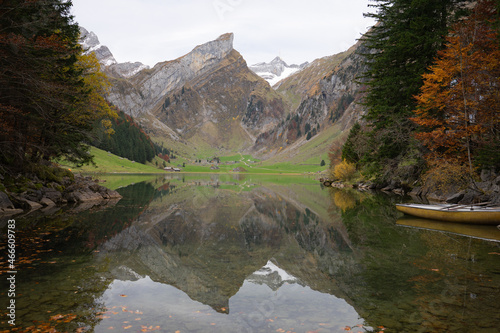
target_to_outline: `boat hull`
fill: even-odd
[[[476,207],[471,210],[469,207],[465,208],[451,208],[454,206],[427,205],[411,204],[399,204],[395,207],[400,211],[408,215],[429,219],[443,221],[462,223],[479,224],[500,224],[500,209]]]

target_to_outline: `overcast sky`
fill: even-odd
[[[137,61],[152,66],[158,62],[175,59],[189,52],[196,46],[215,39],[226,32],[234,32],[234,48],[241,53],[249,65],[264,61],[268,62],[278,55],[289,64],[298,64],[347,50],[374,22],[362,16],[372,9],[367,8],[368,0],[121,0],[74,0],[72,13],[79,25],[97,34],[101,43],[109,47],[118,62]]]

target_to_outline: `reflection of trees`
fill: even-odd
[[[350,281],[343,281],[347,295],[354,301],[353,305],[370,326],[376,327],[380,325],[394,329],[401,330],[406,323],[405,315],[409,309],[401,308],[410,304],[408,300],[413,298],[412,284],[407,280],[419,270],[410,263],[408,256],[418,256],[421,250],[419,246],[412,246],[408,248],[409,244],[416,245],[408,231],[402,228],[398,229],[394,227],[397,214],[390,197],[378,195],[369,196],[360,193],[356,200],[356,206],[342,211],[341,215],[357,256],[357,263],[360,267],[359,271],[349,277]],[[332,207],[338,207],[335,194],[343,190],[335,190],[332,194]],[[400,309],[397,304],[402,304]],[[329,211],[335,212],[334,208]]]
[[[335,191],[334,194],[334,200],[333,198],[336,207],[340,208],[344,212],[348,209],[353,209],[356,205],[356,198],[350,192],[346,191]]]
[[[49,225],[38,224],[41,220],[35,219],[30,226],[16,232],[16,240],[18,252],[16,283],[16,329],[25,332],[52,332],[60,331],[75,332],[83,321],[91,332],[100,320],[98,313],[105,311],[103,305],[99,302],[99,298],[107,288],[111,280],[104,278],[92,264],[92,251],[88,247],[88,238],[99,233],[92,228],[100,228],[97,224],[83,229],[75,217],[64,215],[60,215],[50,220]],[[1,279],[0,286],[1,290],[9,290],[4,284],[7,280]],[[46,216],[42,220],[47,220]]]
[[[97,268],[92,259],[97,246],[106,242],[110,238],[128,228],[147,206],[154,194],[154,188],[145,182],[118,190],[125,197],[112,207],[98,207],[75,215],[71,209],[66,214],[62,209],[56,216],[29,216],[25,219],[18,219],[16,238],[18,253],[19,263],[16,288],[23,291],[16,299],[17,328],[25,328],[34,326],[27,331],[49,331],[56,328],[60,331],[75,332],[83,321],[91,332],[101,319],[99,314],[106,310],[98,300],[112,281],[111,277],[104,274],[107,270],[107,263]],[[5,290],[3,284],[6,280],[1,278],[0,287]],[[75,315],[75,319],[69,320]]]
[[[498,276],[484,273],[493,271],[494,258],[486,254],[492,249],[487,243],[465,237],[430,231],[426,231],[395,226],[397,216],[392,197],[377,194],[358,202],[356,206],[345,210],[341,213],[360,266],[360,271],[343,282],[347,296],[354,302],[354,307],[370,326],[375,327],[382,325],[396,331],[427,332],[478,331],[478,327],[497,327],[499,320],[487,315],[497,310],[500,283]],[[332,194],[332,206],[337,203],[336,196]],[[337,210],[334,208],[330,210],[335,215]]]
[[[51,317],[46,311],[77,314],[76,321],[87,322],[90,329],[99,323],[102,306],[98,300],[113,279],[132,280],[147,276],[156,282],[173,285],[193,299],[211,306],[217,311],[227,313],[230,297],[237,293],[246,278],[266,264],[270,259],[311,289],[341,297],[354,306],[367,325],[374,327],[382,325],[396,331],[440,330],[443,318],[448,316],[446,329],[453,330],[464,323],[465,316],[471,319],[468,329],[475,332],[481,320],[483,327],[491,327],[498,319],[485,320],[481,315],[495,308],[498,297],[499,278],[491,274],[495,256],[488,254],[494,250],[480,242],[464,242],[461,237],[394,226],[397,214],[390,196],[371,196],[353,191],[337,194],[342,190],[332,189],[330,219],[321,218],[316,212],[324,206],[314,209],[262,187],[240,192],[221,187],[190,185],[193,181],[186,179],[185,183],[175,186],[173,181],[167,186],[161,181],[155,187],[142,183],[121,190],[124,197],[115,208],[99,212],[89,212],[75,216],[61,216],[50,219],[52,226],[59,226],[56,231],[44,236],[50,248],[61,250],[61,254],[43,253],[41,261],[56,261],[50,272],[33,268],[33,274],[23,274],[19,286],[26,290],[36,290],[25,297],[19,313],[23,317],[23,306],[35,320],[46,321]],[[66,331],[75,331],[76,324],[72,322],[61,328]],[[33,317],[31,304],[40,304]],[[342,210],[338,202],[347,202]]]
[[[500,296],[500,277],[493,273],[498,266],[498,262],[491,253],[491,247],[484,242],[472,238],[429,231],[424,231],[421,239],[428,247],[427,253],[415,261],[415,265],[421,269],[421,273],[413,278],[419,297],[415,300],[423,320],[422,326],[429,332],[439,331],[448,332],[476,331],[497,328],[500,323],[500,318],[493,314],[498,312],[498,300]],[[500,247],[497,242],[496,247]]]

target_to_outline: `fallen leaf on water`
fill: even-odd
[[[125,329],[130,329],[132,326],[133,325],[129,325],[122,328],[124,329],[127,330]]]
[[[64,315],[59,314],[51,317],[50,316],[50,320],[58,320],[65,317]]]
[[[351,327],[347,326],[345,327],[344,328],[345,331],[350,331],[351,329]]]
[[[121,297],[126,297],[128,296],[124,294],[120,294]]]
[[[76,319],[77,316],[73,314],[69,314],[71,315],[68,315],[66,319],[65,318],[64,322],[67,323],[75,319]]]
[[[138,321],[143,320],[140,318],[136,318],[133,320]]]
[[[440,270],[438,269],[430,269],[433,271],[438,272]]]
[[[109,316],[100,315],[96,317],[98,318],[96,319],[108,319],[112,317]]]
[[[275,331],[277,332],[285,332],[285,330],[281,328],[280,328]]]

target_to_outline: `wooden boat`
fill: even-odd
[[[427,219],[460,223],[483,224],[500,224],[500,207],[490,207],[478,205],[436,205],[414,204],[397,204],[396,208],[400,211],[406,214]]]
[[[441,232],[465,236],[468,237],[477,238],[491,241],[500,242],[500,231],[495,225],[457,223],[455,222],[446,222],[419,218],[405,215],[396,221],[397,225],[407,227],[421,229]]]

